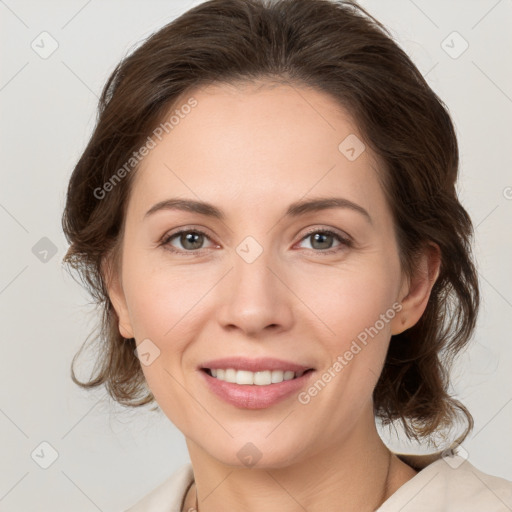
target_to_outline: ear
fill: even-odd
[[[414,275],[404,281],[399,294],[399,298],[402,308],[399,313],[395,316],[391,322],[391,331],[392,335],[400,334],[417,323],[426,309],[432,288],[439,276],[441,260],[441,252],[439,246],[432,241],[424,250],[417,262]]]
[[[115,264],[111,255],[109,255],[101,262],[101,269],[102,273],[110,300],[118,317],[118,325],[119,331],[122,337],[127,339],[134,338],[133,329],[131,324],[129,312],[124,293],[120,276],[120,268]]]

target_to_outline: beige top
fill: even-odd
[[[416,455],[395,453],[399,458],[419,472],[403,485],[380,506],[376,512],[512,512],[512,481],[484,473],[475,468],[469,461],[453,452],[448,451],[425,455]],[[181,507],[186,493],[193,481],[192,465],[187,463],[174,472],[171,476],[125,512],[181,512]]]

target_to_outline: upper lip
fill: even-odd
[[[244,370],[254,372],[268,370],[275,370],[299,372],[313,369],[312,367],[284,360],[272,358],[259,358],[251,359],[244,357],[230,357],[207,361],[200,364],[198,368],[201,369],[226,369],[231,368],[237,370]]]

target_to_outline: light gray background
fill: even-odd
[[[124,409],[108,402],[102,390],[86,394],[70,381],[70,361],[95,324],[95,316],[87,295],[60,266],[67,246],[59,225],[68,177],[93,128],[98,94],[117,62],[145,37],[200,1],[38,1],[0,0],[0,30],[2,61],[0,72],[1,156],[0,222],[2,238],[0,276],[1,346],[0,433],[1,437],[0,506],[1,511],[120,511],[131,505],[189,459],[182,435],[162,413]],[[461,157],[460,195],[476,226],[476,249],[484,303],[473,345],[460,360],[454,375],[454,391],[473,413],[476,426],[469,440],[463,443],[471,462],[483,471],[512,480],[512,346],[510,335],[512,312],[512,248],[511,225],[512,203],[511,144],[512,122],[511,0],[439,1],[414,0],[366,0],[360,3],[394,32],[396,38],[450,109],[459,137]],[[45,60],[30,47],[44,30],[58,42],[58,49]],[[441,44],[455,30],[469,43],[468,49],[457,58],[450,57]],[[42,459],[40,442],[51,443],[59,457],[48,469],[42,469],[30,455],[35,449]],[[31,250],[43,236],[51,240],[58,252],[43,263]],[[423,451],[388,439],[389,446],[400,451]],[[456,52],[462,41],[450,37],[446,43]]]

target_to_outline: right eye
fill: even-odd
[[[163,239],[161,245],[163,246],[172,252],[179,253],[192,253],[201,249],[205,239],[211,240],[203,231],[196,229],[183,229],[170,234]],[[172,243],[175,239],[182,247],[177,247]]]

